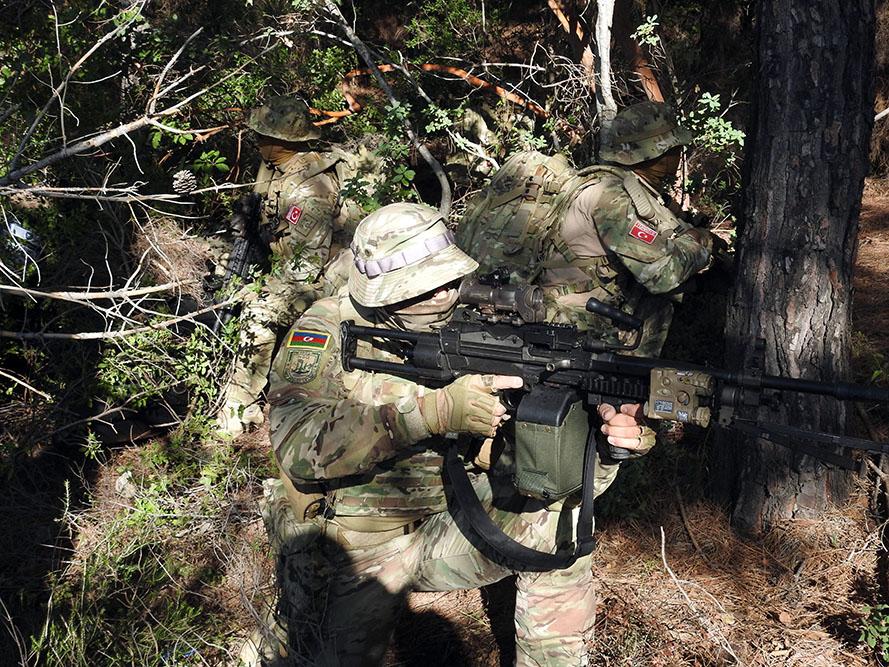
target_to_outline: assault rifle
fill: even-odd
[[[499,284],[495,281],[468,280],[461,285],[461,306],[448,324],[433,333],[402,331],[342,323],[342,365],[347,370],[376,371],[412,379],[429,386],[442,386],[467,373],[520,376],[525,388],[502,398],[515,418],[505,423],[505,437],[512,445],[512,462],[507,468],[519,493],[550,503],[581,490],[581,510],[574,553],[548,554],[523,547],[500,532],[482,508],[452,447],[446,458],[446,471],[476,533],[503,557],[528,569],[542,570],[565,567],[592,549],[592,503],[597,429],[590,427],[591,407],[601,404],[643,403],[646,417],[708,427],[711,423],[802,450],[835,465],[854,467],[853,461],[832,451],[838,446],[889,454],[889,444],[756,421],[757,407],[778,402],[775,391],[830,396],[840,400],[889,402],[889,390],[849,383],[828,383],[763,374],[759,368],[738,372],[673,361],[620,354],[636,346],[607,343],[573,326],[539,322],[543,309],[540,288]],[[406,363],[401,364],[357,356],[358,339],[402,343]],[[592,298],[585,307],[640,335],[641,321]],[[601,443],[599,459],[606,464],[632,457],[629,451]]]
[[[245,279],[251,266],[263,263],[268,256],[269,244],[262,236],[259,226],[261,196],[256,193],[250,193],[239,200],[236,210],[229,223],[236,236],[222,279],[213,291],[223,288],[229,285],[235,276]],[[221,310],[213,326],[215,334],[230,321],[236,310],[233,304]]]

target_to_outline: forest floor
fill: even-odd
[[[262,478],[272,474],[264,428],[214,452],[177,451],[169,441],[110,448],[99,464],[71,466],[58,452],[45,451],[18,472],[0,506],[0,596],[9,607],[6,623],[26,645],[28,635],[44,636],[40,657],[51,664],[128,664],[112,646],[119,633],[127,633],[133,664],[237,664],[236,654],[269,597],[272,569],[258,507]],[[787,523],[760,540],[742,539],[731,530],[725,513],[705,500],[701,487],[707,434],[690,432],[686,442],[656,449],[651,455],[624,468],[613,488],[602,497],[593,565],[597,579],[597,614],[590,654],[592,665],[660,666],[741,664],[801,666],[878,665],[870,650],[859,641],[866,605],[879,603],[880,530],[870,513],[872,488],[862,488],[852,503],[816,521]],[[514,583],[509,579],[481,590],[411,594],[387,655],[387,666],[443,667],[512,665]],[[889,350],[889,311],[882,287],[889,282],[889,198],[870,185],[865,199],[859,239],[854,314],[856,365],[859,379],[882,373]],[[676,330],[684,334],[688,320],[709,327],[714,340],[718,339],[718,300],[712,305],[717,283],[705,283],[678,318]],[[69,661],[64,656],[107,643],[108,660],[92,654]],[[0,649],[0,664],[16,664],[12,633]],[[870,415],[870,427],[885,441],[889,434],[881,415]],[[47,598],[55,611],[53,624],[43,625]],[[701,303],[710,303],[710,313],[687,316]],[[670,356],[678,356],[684,345],[674,342]]]

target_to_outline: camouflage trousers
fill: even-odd
[[[269,661],[265,664],[340,666],[381,665],[398,615],[410,591],[444,591],[478,588],[517,573],[515,619],[517,666],[575,666],[587,664],[585,642],[594,622],[595,596],[589,556],[581,559],[568,569],[541,573],[516,572],[487,558],[469,542],[458,527],[459,513],[440,512],[421,521],[414,532],[388,531],[385,535],[347,530],[333,522],[297,524],[279,479],[266,482],[266,498],[263,512],[278,559],[279,591],[279,623],[287,629],[287,659]],[[530,547],[552,551],[560,512],[544,510],[520,514],[492,508],[492,491],[485,475],[476,479],[476,488],[484,505],[503,531]]]

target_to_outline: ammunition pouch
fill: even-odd
[[[580,489],[583,481],[583,465],[590,427],[588,414],[576,391],[566,388],[535,385],[529,394],[523,398],[517,409],[515,427],[514,475],[513,482],[520,494],[547,501],[560,500]]]

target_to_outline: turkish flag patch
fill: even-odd
[[[285,218],[291,225],[297,225],[302,215],[302,210],[299,206],[293,205],[288,209]]]
[[[629,232],[629,235],[640,240],[645,243],[650,245],[654,242],[658,235],[658,232],[650,227],[641,222],[636,221]]]

